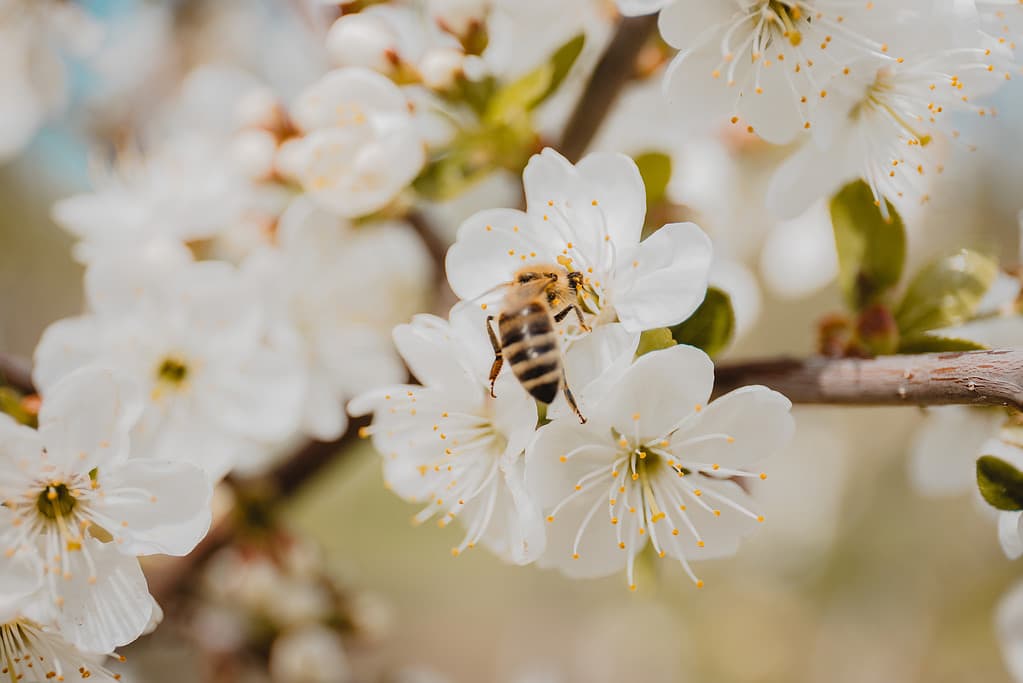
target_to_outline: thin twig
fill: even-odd
[[[717,365],[715,394],[721,394],[743,385],[762,384],[780,391],[795,403],[858,405],[908,405],[929,406],[950,404],[1004,406],[1023,410],[1023,350],[1001,350],[885,356],[872,359],[831,359],[820,357],[805,359],[777,359]]]
[[[657,26],[657,13],[646,16],[622,18],[612,39],[593,72],[566,126],[559,150],[570,161],[575,162],[583,155],[625,84],[635,75],[636,58]]]
[[[339,439],[329,442],[310,442],[291,455],[267,475],[254,482],[231,480],[236,492],[243,493],[246,488],[265,489],[262,502],[265,510],[271,511],[341,457],[352,452],[348,446],[357,438],[360,428],[369,423],[368,418],[358,418],[350,421],[348,429]],[[237,514],[229,513],[216,520],[208,533],[192,552],[183,557],[161,558],[147,567],[147,577],[151,593],[162,604],[168,604],[177,593],[188,584],[198,569],[218,550],[228,545],[237,538],[240,531]]]

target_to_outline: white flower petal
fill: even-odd
[[[209,480],[200,468],[190,463],[178,462],[163,462],[146,459],[132,459],[106,473],[100,469],[99,478],[105,495],[97,504],[97,510],[114,523],[111,532],[123,539],[123,543],[118,543],[118,551],[131,555],[167,554],[180,556],[189,553],[208,531],[211,518],[210,502],[212,490]]]
[[[626,245],[638,242],[642,232],[646,211],[646,193],[643,179],[635,162],[626,155],[609,153],[591,153],[581,160],[575,167],[585,192],[590,196],[583,195],[583,208],[592,207],[592,201],[598,201],[597,207],[603,215],[611,239],[619,244]]]
[[[716,494],[752,512],[756,508],[751,498],[735,482],[696,475],[689,483],[702,491],[701,499],[710,510],[688,498],[685,512],[693,526],[699,533],[704,545],[700,546],[698,540],[684,523],[678,521],[682,511],[668,510],[668,517],[680,533],[675,535],[661,526],[658,530],[658,538],[668,555],[677,559],[685,558],[689,560],[714,559],[734,555],[742,539],[760,525],[756,518],[745,514],[711,495]],[[666,486],[672,485],[673,472],[662,476]],[[711,510],[718,510],[721,515],[715,515]]]
[[[209,376],[204,378],[201,387],[196,386],[196,407],[207,414],[211,421],[238,435],[258,440],[275,441],[284,439],[292,435],[298,427],[306,385],[304,370],[299,360],[277,350],[265,348],[250,353],[240,365],[223,365],[208,369]]]
[[[619,319],[627,330],[635,332],[678,324],[690,316],[699,306],[705,297],[712,257],[712,247],[709,237],[693,223],[667,224],[642,242],[634,252],[622,254],[615,286],[621,288],[620,293],[616,293],[615,306]]]
[[[92,652],[109,652],[138,638],[149,624],[153,610],[153,603],[149,594],[145,577],[135,557],[121,554],[112,544],[104,544],[87,536],[82,551],[72,554],[76,569],[69,580],[56,579],[62,602],[57,618],[60,630],[71,643],[80,648]],[[81,552],[88,552],[94,563],[94,573],[90,572],[87,564],[81,556]]]
[[[789,399],[777,392],[762,386],[747,386],[735,390],[713,401],[703,409],[687,427],[676,432],[672,439],[672,451],[685,462],[719,464],[725,468],[742,469],[753,463],[776,454],[791,442],[795,427]],[[700,442],[700,437],[712,437]],[[713,437],[722,434],[722,439]]]
[[[108,331],[95,316],[86,315],[59,320],[49,325],[43,333],[34,351],[33,381],[43,394],[58,381],[71,372],[94,361],[105,351]]]
[[[567,380],[582,414],[586,417],[590,407],[600,400],[606,393],[609,385],[621,377],[631,364],[638,346],[640,334],[627,331],[622,324],[614,323],[600,326],[571,344],[563,356]],[[563,395],[559,396],[549,407],[547,413],[548,419],[575,418]]]
[[[597,405],[594,415],[598,422],[614,425],[618,431],[630,437],[637,433],[642,440],[666,435],[679,421],[680,417],[698,405],[705,405],[710,395],[713,382],[713,363],[702,350],[686,345],[679,345],[645,354],[636,360],[624,376],[609,389],[607,397]]]
[[[75,371],[57,383],[46,393],[39,415],[39,432],[47,451],[46,460],[52,464],[75,471],[85,472],[95,466],[116,462],[127,457],[127,430],[141,412],[141,404],[136,393],[126,384],[118,380],[111,371],[94,367],[87,367]]]
[[[1001,546],[1007,557],[1012,561],[1023,555],[1023,511],[1004,511],[999,514],[998,523],[998,535]]]
[[[545,552],[537,561],[538,566],[545,568],[557,568],[567,576],[574,578],[593,578],[611,575],[625,568],[629,554],[638,552],[642,548],[632,547],[625,549],[619,549],[615,526],[611,524],[607,510],[607,491],[603,488],[597,488],[565,505],[556,515],[554,521],[547,524],[547,544]],[[576,547],[576,539],[588,516],[588,521]],[[600,507],[591,517],[590,515],[595,505]]]
[[[1004,414],[998,409],[987,409],[962,406],[942,406],[929,408],[925,419],[917,430],[910,448],[908,463],[910,482],[918,493],[928,496],[946,496],[967,493],[976,487],[976,459],[983,454],[982,448],[988,440],[997,434],[1000,422],[1004,419]]]
[[[448,251],[445,261],[445,265],[449,283],[456,295],[463,299],[475,299],[503,283],[511,282],[516,271],[529,264],[548,260],[554,244],[543,239],[533,225],[530,217],[523,212],[510,209],[494,209],[478,212],[469,218],[459,227],[457,240]]]
[[[525,476],[526,486],[545,510],[549,510],[571,494],[578,482],[601,467],[606,468],[609,481],[616,450],[606,431],[589,423],[582,425],[571,419],[553,421],[540,428],[526,454]]]
[[[502,458],[500,466],[505,486],[511,502],[505,506],[504,515],[505,538],[509,559],[516,564],[527,564],[534,561],[544,552],[546,545],[546,532],[543,519],[539,505],[525,485],[525,459],[523,455],[517,454]]]

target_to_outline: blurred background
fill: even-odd
[[[675,564],[645,557],[634,594],[619,577],[575,582],[553,572],[508,566],[481,550],[450,557],[460,530],[411,526],[415,508],[384,491],[378,457],[364,440],[348,442],[340,455],[275,510],[274,532],[286,535],[286,564],[326,591],[286,590],[280,576],[255,582],[242,599],[225,588],[233,572],[273,545],[264,537],[230,546],[212,559],[164,606],[169,618],[164,627],[127,649],[127,675],[135,681],[270,680],[259,660],[258,636],[239,633],[237,608],[247,600],[268,604],[271,613],[327,600],[345,622],[345,651],[353,680],[428,683],[599,683],[615,681],[737,683],[903,681],[1010,681],[998,649],[993,613],[996,603],[1021,574],[998,547],[993,515],[973,493],[937,499],[918,495],[909,475],[909,450],[924,422],[922,410],[799,407],[794,446],[764,467],[770,476],[754,489],[768,523],[732,558],[700,566],[706,589],[697,592]],[[217,60],[242,65],[288,91],[307,81],[302,70],[314,62],[303,3],[242,0],[159,2],[81,2],[105,32],[101,50],[89,63],[65,61],[66,101],[50,115],[26,150],[0,167],[0,349],[28,358],[46,324],[82,310],[81,268],[72,257],[73,239],[50,221],[52,202],[91,186],[94,160],[148,115],[193,65]],[[723,135],[669,144],[677,169],[668,193],[708,230],[742,269],[735,298],[742,332],[720,360],[813,353],[819,318],[841,308],[827,220],[774,226],[762,214],[764,185],[779,155],[763,145]],[[1019,211],[1023,206],[1023,79],[1016,79],[998,93],[996,118],[964,121],[964,133],[978,149],[957,145],[930,203],[910,216],[910,261],[917,264],[955,247],[972,246],[998,255],[1007,267],[1019,262]],[[473,196],[430,208],[439,240],[450,239],[459,219],[479,206],[505,206],[516,177],[488,181]],[[571,0],[593,16],[594,54],[609,32],[614,9],[596,0]],[[595,146],[634,154],[650,147],[649,141],[613,134],[614,111]],[[317,667],[342,666],[315,647],[301,655]],[[555,103],[541,117],[556,131],[566,106]],[[643,96],[638,83],[618,103],[627,122],[629,101]]]

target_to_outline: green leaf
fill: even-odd
[[[669,155],[659,152],[648,152],[636,156],[635,160],[645,185],[647,202],[648,206],[655,204],[663,199],[672,173],[672,163]]]
[[[714,287],[709,287],[703,302],[690,318],[671,328],[672,335],[676,342],[698,347],[712,357],[727,347],[734,335],[735,325],[735,316],[729,295],[723,291]]]
[[[885,220],[868,185],[860,179],[846,186],[831,199],[830,209],[839,263],[839,283],[848,306],[858,312],[896,285],[902,274],[906,253],[906,236],[903,222],[893,206],[887,202],[889,220]]]
[[[558,48],[545,63],[499,89],[491,99],[484,116],[485,122],[494,123],[510,121],[532,110],[540,104],[558,88],[571,69],[582,50],[585,40],[585,34],[579,34]]]
[[[979,458],[976,465],[977,483],[981,494],[988,503],[997,509],[1011,511],[1023,509],[1023,474],[1012,465],[994,456],[987,455]]]
[[[21,424],[33,427],[37,427],[37,416],[26,409],[22,395],[10,387],[0,387],[0,412],[5,413]]]
[[[919,334],[902,340],[897,352],[910,354],[919,353],[954,352],[965,351],[982,350],[988,347],[971,340],[927,334]]]
[[[962,250],[957,253],[934,261],[919,272],[911,282],[896,312],[896,320],[903,336],[910,337],[927,331],[959,324],[969,319],[975,312],[980,301],[997,276],[998,267],[995,261],[975,251]]]
[[[647,353],[672,347],[676,345],[676,341],[673,339],[671,330],[668,328],[658,328],[650,330],[644,331],[641,335],[638,347],[637,346],[636,357],[642,356]]]

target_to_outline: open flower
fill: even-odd
[[[135,555],[161,554],[186,555],[207,532],[210,521],[210,483],[201,469],[189,463],[129,458],[128,432],[141,409],[136,397],[106,370],[83,367],[46,390],[36,432],[5,417],[0,422],[0,497],[5,502],[0,511],[0,545],[8,557],[34,564],[43,576],[43,587],[62,633],[79,648],[105,653],[140,636],[157,612]]]
[[[484,210],[468,218],[459,229],[457,240],[447,254],[446,265],[449,283],[459,297],[485,303],[500,296],[499,286],[512,281],[516,270],[539,264],[558,264],[567,270],[584,274],[579,301],[589,326],[620,320],[631,332],[676,324],[688,318],[704,299],[711,260],[710,239],[693,223],[668,224],[640,243],[646,209],[644,185],[634,161],[621,154],[591,154],[575,166],[549,147],[531,159],[523,173],[527,212],[510,209]]]
[[[888,49],[882,40],[871,37],[865,20],[883,12],[872,3],[849,3],[842,0],[679,0],[661,11],[658,24],[664,40],[680,50],[665,76],[664,91],[669,100],[678,105],[679,115],[694,124],[743,123],[764,139],[776,143],[788,142],[809,125],[812,115],[803,104],[822,78],[856,56],[874,55],[885,59]],[[892,12],[883,15],[890,23]]]
[[[280,164],[283,171],[296,177],[310,197],[324,208],[344,217],[362,216],[381,209],[397,196],[417,175],[425,163],[425,149],[421,135],[411,114],[408,101],[400,89],[387,78],[366,68],[352,67],[332,71],[304,91],[299,97],[292,111],[293,119],[304,135],[288,143],[280,150],[286,159]]]
[[[484,320],[473,306],[456,305],[447,321],[431,315],[417,315],[411,324],[396,327],[393,338],[403,358],[422,385],[398,385],[363,394],[348,404],[352,415],[374,413],[374,422],[369,429],[374,445],[384,458],[385,479],[389,488],[407,500],[428,504],[414,519],[422,523],[436,516],[441,527],[456,518],[468,529],[465,537],[452,553],[457,554],[481,541],[498,554],[520,564],[532,561],[544,548],[544,531],[539,509],[523,488],[523,452],[533,434],[537,419],[536,405],[510,372],[501,374],[495,386],[496,398],[491,397],[487,371],[494,355],[485,333]]]
[[[853,64],[824,83],[809,103],[815,119],[812,139],[783,163],[770,183],[768,205],[781,218],[798,216],[818,198],[828,196],[849,181],[861,178],[868,183],[883,213],[888,213],[883,197],[897,204],[901,199],[926,202],[931,181],[943,170],[945,140],[959,137],[949,117],[956,111],[972,111],[984,117],[990,110],[974,103],[974,98],[988,92],[1004,81],[1005,71],[995,65],[991,51],[979,48],[958,48],[917,55],[902,62],[885,59],[866,59]]]
[[[121,678],[107,669],[102,662],[106,656],[85,653],[66,641],[61,635],[20,614],[5,614],[0,611],[0,661],[2,665],[2,673],[12,681],[24,681],[28,683],[48,681],[65,681],[85,679],[99,683],[114,683]]]
[[[759,476],[746,467],[787,445],[794,429],[789,400],[780,394],[759,385],[738,389],[708,404],[713,381],[713,366],[708,356],[694,347],[677,346],[643,355],[596,399],[587,402],[588,422],[583,425],[561,418],[541,428],[527,454],[526,485],[548,513],[548,547],[538,562],[575,577],[600,577],[626,569],[629,586],[634,589],[634,560],[650,540],[658,554],[677,559],[697,586],[703,586],[691,569],[690,560],[716,558],[734,554],[741,538],[763,521],[745,492],[732,478]]]
[[[136,453],[161,460],[195,462],[216,479],[226,474],[256,443],[273,444],[292,436],[298,427],[306,381],[303,364],[290,347],[279,348],[266,327],[261,303],[232,266],[221,262],[193,262],[183,249],[157,252],[112,255],[94,263],[86,273],[86,294],[90,313],[54,323],[44,333],[35,353],[34,379],[44,394],[67,372],[92,363],[117,369],[144,389],[145,409],[132,434]]]

